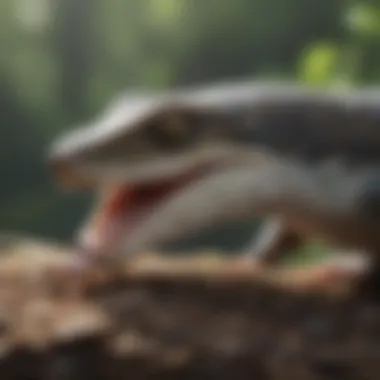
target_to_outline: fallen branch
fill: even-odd
[[[380,353],[377,348],[380,342],[380,308],[377,303],[352,292],[347,282],[335,279],[322,268],[296,269],[264,271],[255,270],[241,261],[213,256],[184,257],[178,258],[150,255],[146,255],[120,267],[117,273],[100,267],[90,271],[80,280],[80,286],[73,287],[68,277],[60,274],[71,258],[63,248],[51,244],[11,239],[1,247],[4,253],[0,265],[0,369],[2,379],[168,379],[303,379],[377,379],[380,368]]]

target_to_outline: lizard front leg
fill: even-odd
[[[297,279],[297,287],[305,289],[316,289],[346,286],[347,284],[352,283],[356,285],[355,290],[369,294],[376,294],[380,287],[380,265],[369,270],[368,267],[373,266],[358,252],[342,252],[338,256],[336,252],[331,252],[332,259],[326,259],[319,263],[309,266],[302,266],[292,267],[284,269],[285,273],[294,280]],[[280,219],[272,217],[264,221],[262,226],[257,235],[247,246],[243,251],[243,264],[251,266],[256,270],[266,270],[271,268],[283,258],[293,251],[299,249],[305,240],[302,236]]]
[[[366,261],[364,255],[359,253],[343,252],[337,255],[338,252],[331,252],[332,258],[324,260],[320,264],[298,268],[294,271],[290,269],[291,273],[299,280],[299,286],[305,288],[317,288],[334,286],[340,283],[349,281],[357,283],[357,290],[366,294],[376,294],[380,287],[380,265],[376,265],[376,263],[372,266],[368,260]],[[243,250],[243,258],[244,262],[254,266],[255,268],[264,270],[276,264],[284,257],[300,248],[306,239],[302,235],[292,228],[279,218],[272,217],[268,217],[264,222],[256,236],[251,241]]]
[[[299,248],[302,244],[304,239],[297,232],[292,229],[284,222],[280,219],[275,217],[268,217],[263,223],[257,234],[248,244],[243,250],[243,257],[244,257],[250,260],[255,264],[261,265],[268,265],[277,264],[282,257]]]

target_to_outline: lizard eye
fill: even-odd
[[[190,122],[190,118],[180,115],[169,115],[158,122],[153,124],[149,126],[148,131],[150,141],[155,145],[160,147],[172,149],[181,148],[188,145],[192,141],[193,133],[195,126]]]

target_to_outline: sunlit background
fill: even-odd
[[[380,76],[380,1],[313,0],[0,0],[0,7],[0,115],[1,119],[0,156],[0,230],[15,230],[68,241],[85,214],[90,200],[91,194],[67,194],[55,188],[44,165],[44,154],[49,143],[54,136],[98,114],[115,95],[137,87],[162,88],[230,79],[265,77],[284,77],[316,85],[357,86],[365,84],[375,84]],[[240,244],[248,229],[246,224],[228,229],[229,233],[215,232],[204,241],[228,247]]]

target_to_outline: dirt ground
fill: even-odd
[[[349,281],[340,279],[336,272],[320,267],[264,271],[256,269],[241,261],[210,254],[175,257],[146,254],[130,262],[120,263],[116,269],[100,267],[85,271],[79,276],[66,268],[74,258],[66,249],[50,242],[7,235],[0,238],[0,369],[1,379],[63,379],[217,379],[301,380],[343,379],[378,380],[380,371],[380,304],[374,299],[355,292]]]

